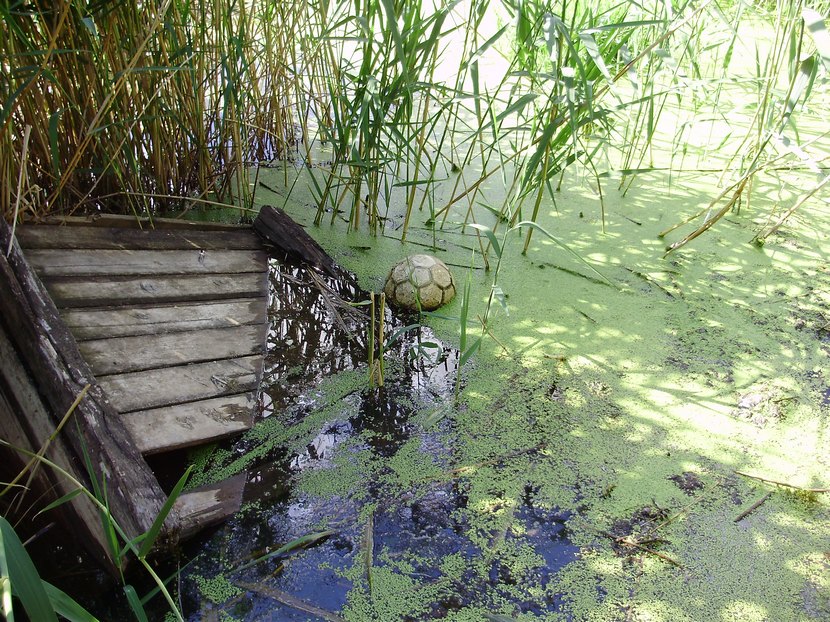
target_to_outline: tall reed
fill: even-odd
[[[81,208],[147,211],[157,206],[189,199],[245,204],[251,197],[247,173],[251,161],[286,156],[296,143],[302,108],[297,101],[309,97],[304,84],[296,80],[296,34],[317,9],[303,0],[280,3],[242,3],[231,0],[165,0],[159,3],[120,3],[107,0],[91,4],[73,0],[51,3],[8,3],[1,9],[0,64],[0,174],[3,180],[0,207],[8,219],[15,204],[34,217]],[[23,135],[26,127],[32,128],[22,175]],[[15,194],[18,177],[25,181]]]

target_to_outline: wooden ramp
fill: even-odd
[[[18,226],[15,234],[23,254],[9,263],[11,290],[17,297],[15,279],[27,262],[42,282],[21,289],[45,287],[62,324],[75,340],[68,349],[84,360],[69,364],[79,368],[74,391],[91,375],[102,391],[88,424],[113,426],[113,437],[123,427],[134,448],[124,448],[124,454],[149,455],[201,444],[242,432],[252,426],[257,391],[262,377],[267,330],[268,259],[260,240],[251,228],[156,221],[153,229],[141,230],[134,219],[113,218],[87,223]],[[183,538],[203,527],[222,520],[239,508],[245,479],[243,475],[211,487],[185,493],[177,503],[169,531]],[[63,347],[55,341],[61,327],[18,341],[21,365],[37,376],[44,349]],[[141,533],[164,498],[155,480],[142,475],[141,486],[146,499],[147,515],[138,518],[130,531]],[[33,339],[49,343],[39,351],[22,352]],[[125,491],[126,512],[143,512]],[[45,406],[55,412],[64,405],[67,394]],[[142,473],[150,470],[141,459],[133,467]],[[130,464],[115,465],[130,478]],[[6,331],[13,337],[14,329],[7,320]],[[104,455],[109,451],[105,441],[99,449]],[[22,311],[21,320],[34,311]]]
[[[257,389],[262,375],[267,324],[267,256],[258,237],[251,229],[220,231],[162,229],[146,230],[93,226],[32,225],[19,228],[16,234],[27,259],[44,284],[99,383],[143,454],[152,454],[204,443],[241,432],[251,427]]]

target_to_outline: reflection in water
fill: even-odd
[[[484,595],[506,581],[504,568],[495,563],[490,574],[468,570],[460,580],[442,577],[441,564],[447,556],[458,555],[467,560],[481,559],[482,553],[469,537],[465,511],[468,502],[462,479],[454,478],[423,479],[412,485],[389,484],[393,461],[404,460],[413,447],[419,456],[434,465],[452,464],[452,424],[444,418],[436,428],[422,425],[421,413],[440,410],[452,401],[459,352],[441,343],[427,328],[407,332],[386,350],[390,369],[383,388],[357,390],[340,400],[325,421],[308,430],[307,439],[292,449],[278,446],[250,467],[243,511],[200,545],[181,582],[188,620],[221,619],[222,612],[241,620],[317,620],[321,618],[303,609],[301,601],[334,613],[346,606],[350,591],[366,589],[366,576],[354,571],[365,567],[371,550],[370,567],[398,572],[402,566],[417,583],[441,582],[443,586],[425,619],[436,619],[472,603],[482,604]],[[369,297],[349,282],[326,280],[330,293],[324,294],[304,268],[271,263],[270,329],[263,390],[262,422],[274,417],[287,426],[299,426],[318,410],[314,388],[323,379],[344,371],[367,368],[367,316],[339,303],[336,298],[357,303]],[[573,558],[577,549],[567,540],[566,516],[535,509],[529,496],[515,517],[527,525],[527,539],[540,550],[549,568],[539,570],[538,582]],[[235,591],[224,579],[229,570],[295,539],[326,529],[334,532],[311,547],[263,562],[228,578],[262,586],[262,592]],[[309,473],[334,480],[351,465],[355,482],[348,491],[325,495],[302,492],[295,483]],[[252,450],[254,441],[241,439],[221,450],[237,456]],[[519,603],[513,600],[522,611],[554,611],[555,603]],[[388,335],[407,324],[387,313]],[[213,582],[226,588],[217,591]]]

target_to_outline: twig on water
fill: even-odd
[[[282,604],[318,617],[329,622],[345,622],[345,619],[340,616],[311,604],[280,590],[266,585],[256,584],[244,581],[234,581],[235,585],[249,591],[263,595],[275,600]]]
[[[736,470],[735,473],[741,476],[776,485],[808,493],[826,493],[830,492],[830,488],[807,488],[755,475]]]
[[[612,539],[619,544],[636,548],[644,552],[654,555],[672,565],[679,568],[683,568],[681,564],[667,555],[658,551],[651,549],[636,541],[629,535],[620,537],[606,531],[600,531],[601,534]],[[646,542],[660,542],[664,540],[650,540]]]
[[[757,509],[771,497],[773,493],[772,492],[768,492],[761,498],[754,503],[748,508],[739,514],[734,520],[735,523],[739,522]]]

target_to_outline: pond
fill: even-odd
[[[304,267],[282,265],[274,260],[272,264],[269,348],[259,424],[243,438],[207,452],[194,484],[212,481],[244,468],[249,473],[242,512],[196,548],[196,552],[182,574],[183,605],[189,619],[219,618],[226,614],[242,619],[338,619],[341,608],[376,607],[379,593],[385,599],[409,601],[404,592],[419,583],[419,605],[405,619],[436,619],[471,605],[493,607],[487,587],[508,596],[518,583],[509,565],[493,558],[484,574],[466,568],[465,560],[484,559],[479,546],[468,537],[466,485],[456,476],[455,434],[449,413],[454,399],[459,352],[441,342],[428,327],[408,324],[418,317],[399,318],[387,312],[387,336],[401,332],[388,352],[385,386],[370,388],[367,372],[367,315],[357,307],[347,308],[340,300],[359,302],[369,298],[352,284],[330,280],[321,288]],[[544,560],[535,573],[540,586],[577,555],[579,549],[567,538],[570,513],[535,504],[535,491],[528,485],[516,514],[527,541]],[[238,571],[253,558],[305,537],[311,542]],[[540,604],[529,593],[520,607],[528,611],[555,611],[559,605],[554,597]],[[495,531],[491,539],[515,539],[511,533]],[[481,465],[497,469],[506,457]],[[452,577],[445,574],[447,566],[458,566]],[[394,587],[401,579],[412,585]]]

